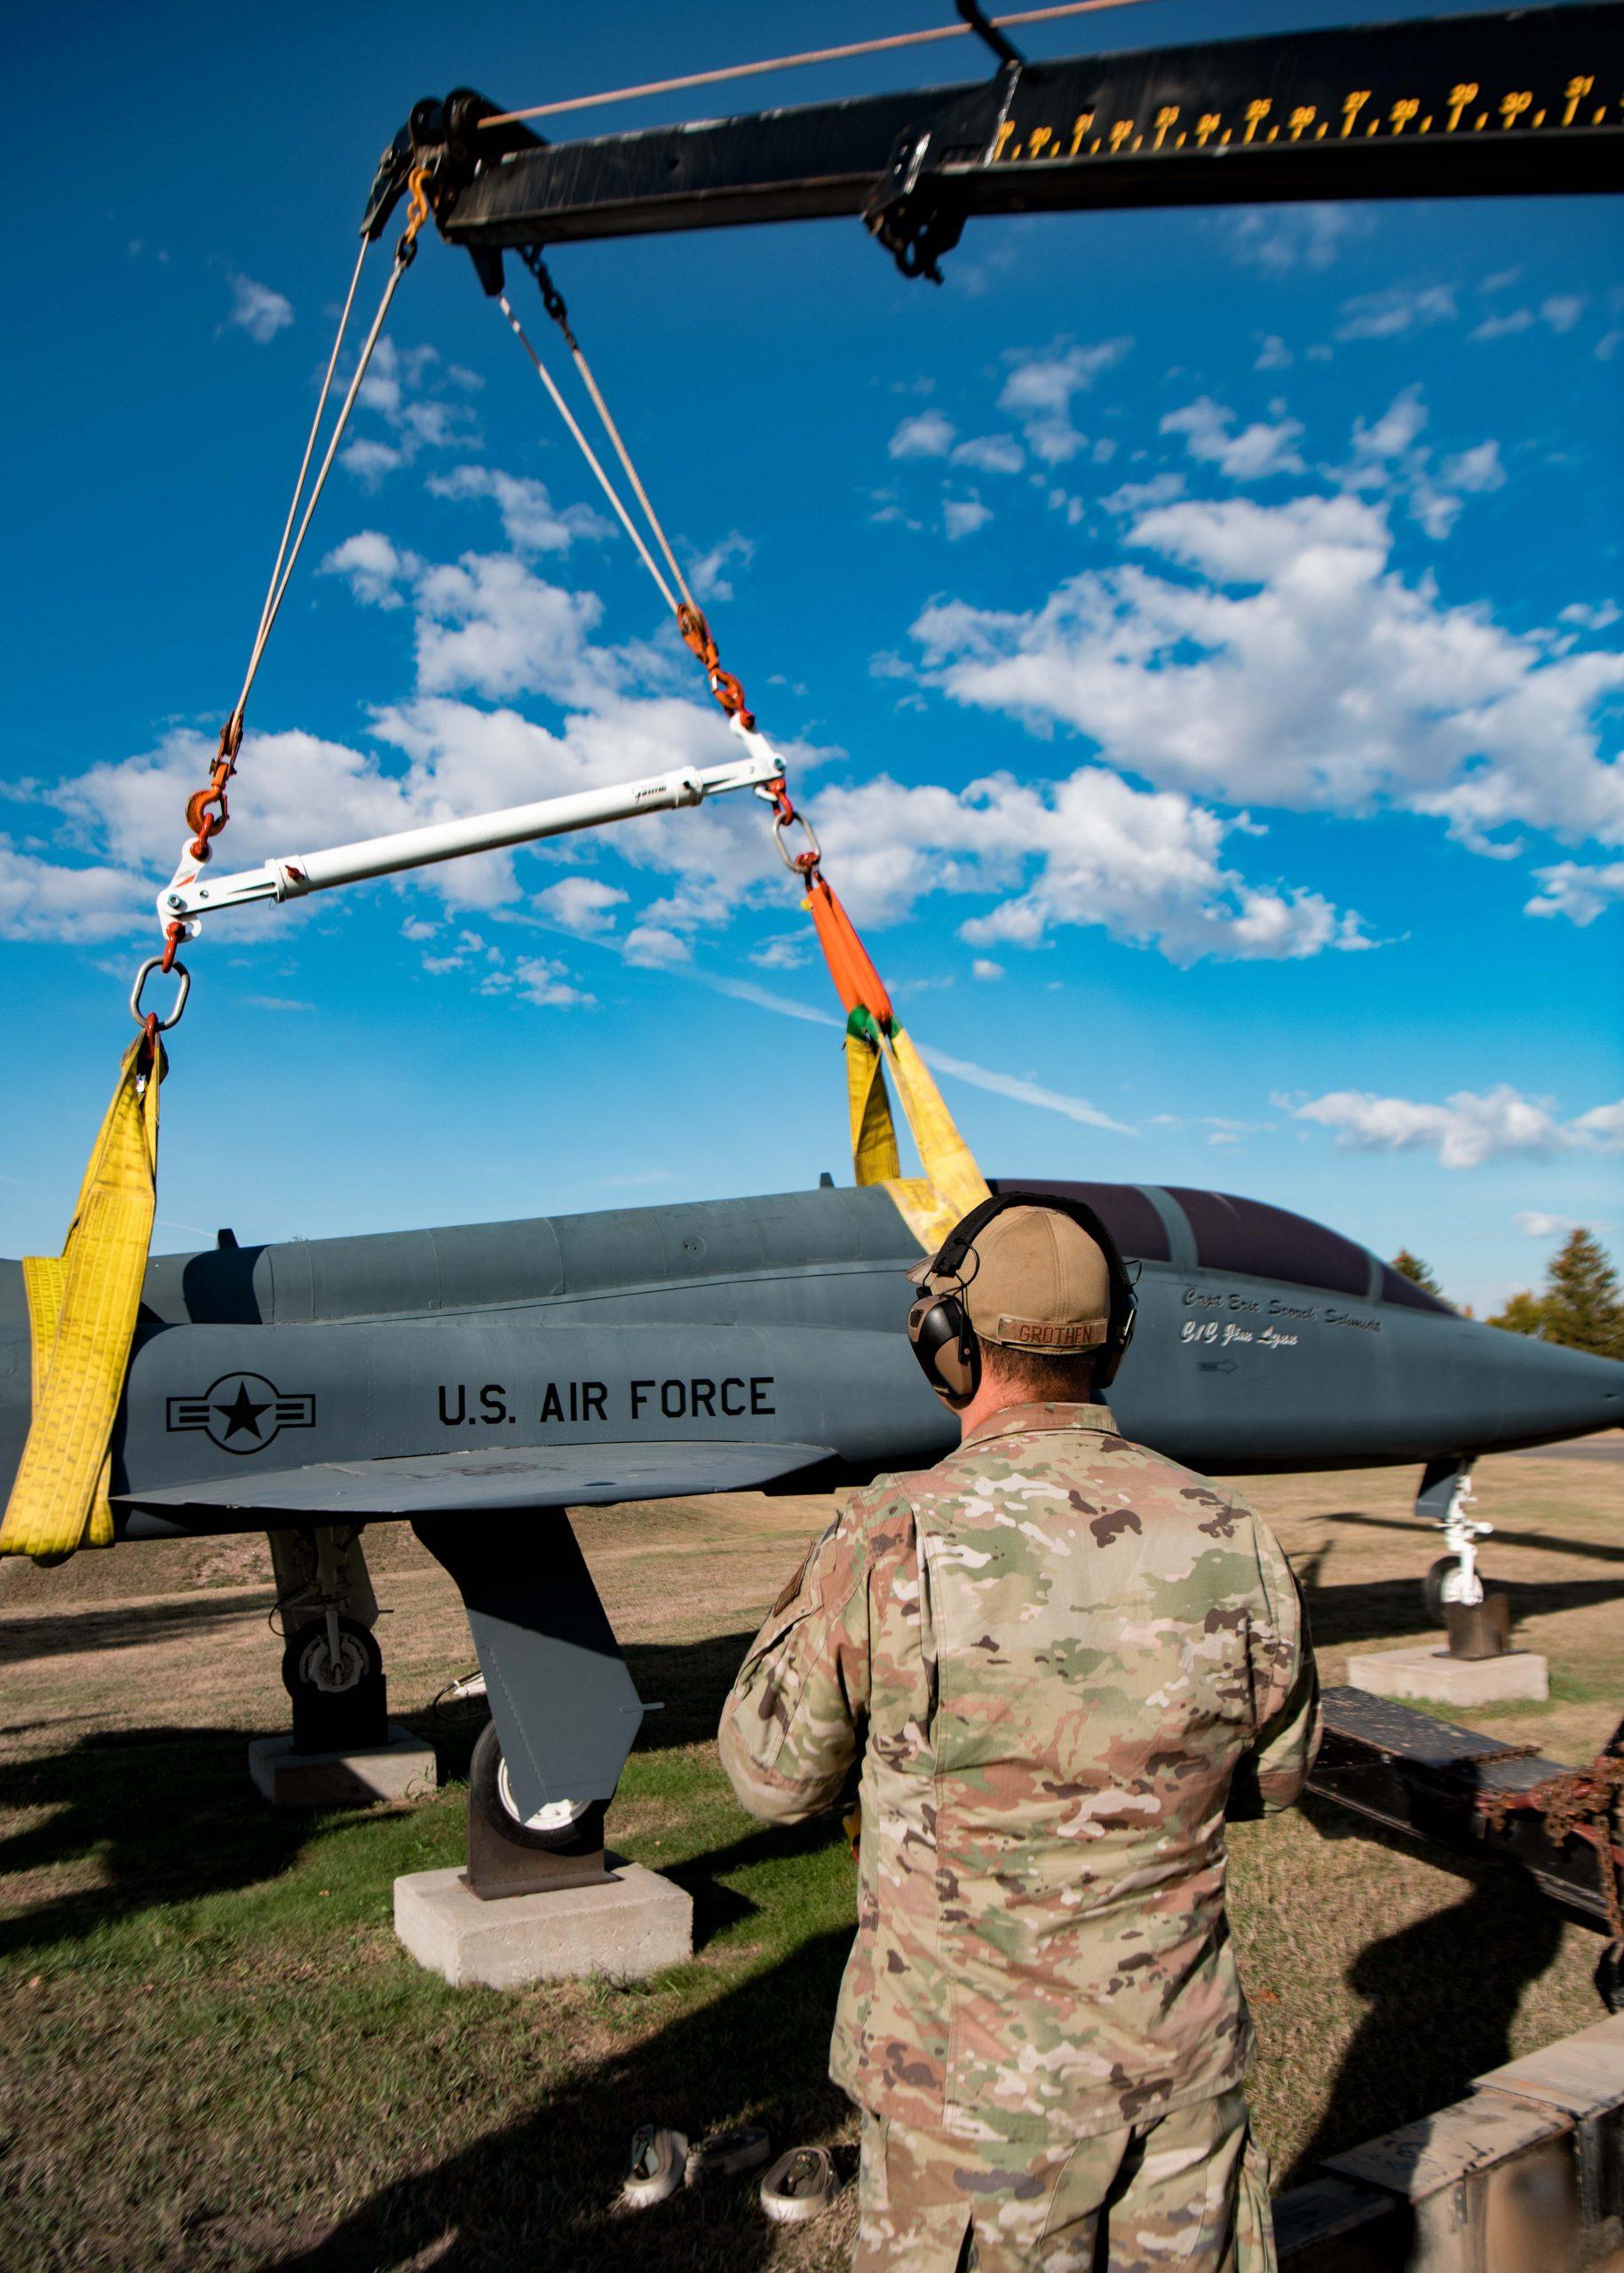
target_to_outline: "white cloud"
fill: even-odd
[[[1369,228],[1369,221],[1347,206],[1332,203],[1248,208],[1224,218],[1223,227],[1234,259],[1278,278],[1301,269],[1318,271],[1331,265],[1347,238]]]
[[[554,506],[545,484],[533,478],[514,476],[495,469],[464,463],[446,474],[432,476],[426,484],[432,494],[450,501],[489,499],[497,504],[505,537],[519,552],[563,551],[579,538],[597,538],[609,534],[609,525],[585,505],[574,504],[560,510]]]
[[[360,432],[340,451],[340,463],[369,488],[400,465],[412,463],[424,449],[469,447],[478,440],[477,425],[468,404],[456,398],[466,392],[466,375],[444,368],[435,348],[424,345],[402,351],[386,334],[378,341],[358,398],[357,416],[370,416],[380,423],[387,438]]]
[[[227,322],[246,333],[256,344],[265,345],[295,321],[293,305],[284,295],[243,274],[234,274],[229,278],[234,301]]]
[[[88,941],[130,935],[150,912],[152,886],[137,875],[106,865],[71,866],[18,849],[0,836],[0,938],[14,941],[72,939]]]
[[[1525,305],[1485,318],[1469,335],[1473,341],[1489,341],[1521,334],[1533,329],[1536,321],[1542,321],[1559,337],[1574,329],[1588,305],[1582,297],[1572,295],[1552,295],[1541,302],[1538,309]]]
[[[976,957],[972,963],[972,977],[977,980],[991,982],[1002,979],[1005,975],[1004,966],[988,958]]]
[[[1204,396],[1161,418],[1161,432],[1183,434],[1190,455],[1200,461],[1216,463],[1224,474],[1240,482],[1303,471],[1303,463],[1295,446],[1304,431],[1300,422],[1287,417],[1272,425],[1260,421],[1231,433],[1233,412]]]
[[[1347,487],[1402,498],[1412,518],[1436,541],[1447,537],[1463,507],[1465,494],[1480,494],[1502,486],[1506,479],[1496,440],[1490,439],[1447,459],[1435,479],[1430,469],[1431,451],[1418,440],[1430,417],[1419,384],[1414,383],[1401,390],[1386,410],[1373,424],[1356,417],[1352,435],[1351,462],[1336,475]]]
[[[1371,424],[1357,417],[1352,430],[1356,468],[1370,469],[1407,458],[1429,417],[1419,384],[1413,384],[1401,390],[1383,414]],[[1367,486],[1357,479],[1354,486]]]
[[[949,601],[933,603],[913,625],[927,678],[964,705],[1012,713],[1042,733],[1061,725],[1089,738],[1107,762],[1163,786],[1240,804],[1361,812],[1389,806],[1442,818],[1458,838],[1479,850],[1511,850],[1493,833],[1526,824],[1566,838],[1624,843],[1624,772],[1601,754],[1594,713],[1624,684],[1624,655],[1596,649],[1562,654],[1495,624],[1486,606],[1446,606],[1427,577],[1412,582],[1390,566],[1393,537],[1383,509],[1346,494],[1267,505],[1248,499],[1176,503],[1142,514],[1129,531],[1129,543],[1198,577],[1170,577],[1137,563],[1068,579],[1035,611],[1003,614]]]
[[[1364,946],[1357,917],[1341,915],[1318,893],[1253,884],[1222,861],[1225,836],[1240,828],[1176,793],[1138,790],[1102,767],[1087,765],[1062,781],[1046,784],[995,774],[956,794],[939,785],[908,788],[887,777],[820,794],[819,831],[844,898],[860,922],[896,922],[931,890],[994,901],[960,923],[960,935],[974,947],[1039,945],[1055,930],[1097,925],[1135,944],[1154,944],[1180,964],[1210,954],[1252,959],[1296,958],[1332,946]]]
[[[1491,439],[1446,459],[1440,468],[1440,479],[1449,487],[1473,494],[1485,493],[1504,486],[1507,476],[1501,460],[1498,440]]]
[[[1459,1091],[1440,1104],[1352,1091],[1335,1092],[1293,1107],[1295,1117],[1335,1129],[1341,1148],[1394,1152],[1422,1150],[1434,1152],[1443,1167],[1454,1169],[1473,1168],[1491,1160],[1586,1150],[1609,1152],[1624,1151],[1624,1102],[1595,1109],[1567,1123],[1557,1121],[1549,1100],[1526,1097],[1507,1083],[1484,1094]]]
[[[596,595],[549,584],[511,555],[467,555],[456,563],[431,566],[419,581],[416,647],[419,685],[430,693],[466,691],[499,700],[537,692],[567,701],[590,701],[614,669],[604,650],[589,651],[590,635],[603,613]]]
[[[1276,335],[1264,335],[1253,367],[1256,371],[1263,372],[1290,368],[1295,358],[1282,338]]]
[[[1121,1134],[1131,1134],[1132,1130],[1088,1102],[1058,1091],[1027,1078],[1007,1075],[947,1054],[931,1046],[920,1045],[920,1055],[932,1070],[960,1080],[984,1091],[1057,1113],[1078,1123]]]
[[[734,529],[689,563],[687,571],[692,588],[702,601],[727,602],[734,598],[734,587],[730,573],[731,564],[736,562],[741,568],[748,566],[755,555],[755,542]]]
[[[1183,474],[1168,469],[1144,480],[1125,482],[1101,498],[1100,503],[1105,510],[1116,516],[1134,515],[1152,507],[1173,502],[1185,495],[1186,484]]]
[[[614,909],[627,903],[629,893],[591,876],[571,875],[535,894],[535,905],[548,918],[566,930],[585,936],[601,935],[614,929]]]
[[[692,950],[686,939],[669,927],[656,924],[639,923],[628,933],[624,949],[625,958],[630,962],[646,967],[664,968],[691,961]]]
[[[888,445],[888,455],[893,459],[930,458],[946,457],[953,444],[956,429],[942,413],[931,408],[905,418],[894,432]]]
[[[409,585],[423,566],[416,555],[398,550],[386,535],[372,529],[355,533],[322,558],[318,574],[344,575],[357,602],[391,611],[405,605],[406,593],[401,587]]]
[[[994,518],[992,509],[985,504],[974,490],[961,498],[945,497],[943,503],[943,520],[946,534],[950,543],[977,532]]]
[[[970,438],[956,445],[951,452],[951,462],[983,471],[1012,474],[1019,472],[1026,463],[1025,454],[1013,438],[1002,434]]]
[[[340,454],[340,462],[368,490],[375,490],[384,477],[405,462],[404,454],[400,448],[372,437],[359,437],[348,444]]]
[[[1076,1122],[1121,1134],[1134,1134],[1130,1128],[1107,1115],[1088,1101],[1053,1089],[1024,1077],[1010,1076],[917,1043],[922,1058],[934,1070],[983,1090],[1054,1113]],[[844,1020],[825,1010],[785,997],[747,980],[710,976],[706,982],[720,993],[779,1015],[835,1030],[844,1027]]]
[[[1592,866],[1565,860],[1534,871],[1541,891],[1525,903],[1524,913],[1536,917],[1565,916],[1580,928],[1588,928],[1609,906],[1624,899],[1624,861]]]
[[[1118,337],[1087,347],[1058,345],[1042,351],[1016,351],[1006,359],[1011,366],[999,397],[999,407],[1019,419],[1030,450],[1047,465],[1067,463],[1085,447],[1086,440],[1072,424],[1071,407],[1075,394],[1091,389],[1098,376],[1121,360],[1132,344],[1127,337]]]
[[[1533,329],[1535,319],[1533,310],[1526,306],[1486,317],[1472,329],[1468,337],[1474,342],[1485,342],[1517,335]]]
[[[574,985],[565,963],[547,957],[521,957],[508,970],[492,970],[482,978],[479,991],[485,994],[505,994],[537,1007],[594,1007],[595,998]]]
[[[1458,312],[1454,290],[1446,285],[1415,287],[1392,287],[1378,292],[1357,297],[1343,304],[1335,337],[1343,342],[1393,337],[1437,322],[1454,319]]]
[[[1541,1210],[1518,1211],[1513,1219],[1519,1229],[1530,1237],[1545,1239],[1565,1233],[1574,1227],[1574,1219]]]

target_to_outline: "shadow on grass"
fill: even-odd
[[[686,2265],[723,2263],[743,2273],[769,2261],[775,2232],[758,2210],[751,2177],[721,2182],[633,2218],[617,2218],[611,2207],[630,2134],[643,2121],[665,2121],[694,2137],[728,2122],[749,2119],[767,2127],[776,2148],[830,2139],[848,2109],[825,2075],[828,2035],[850,1932],[839,1929],[810,1938],[780,1963],[549,2093],[528,2114],[428,2169],[408,2174],[379,2190],[316,2243],[263,2261],[265,2273],[355,2273],[417,2262],[443,2273],[510,2273],[516,2268],[624,2269],[624,2273],[666,2273]],[[742,1845],[789,1853],[796,1833],[769,1833]]]
[[[240,1730],[161,1728],[95,1734],[55,1751],[0,1765],[0,1809],[51,1810],[43,1819],[0,1840],[0,1878],[98,1859],[99,1884],[50,1898],[0,1922],[0,1954],[76,1942],[99,1926],[151,1906],[256,1885],[285,1871],[313,1837],[346,1810],[276,1811],[250,1787],[245,1762],[246,1733]],[[751,1635],[743,1632],[688,1645],[651,1644],[627,1652],[639,1692],[667,1706],[644,1721],[638,1750],[656,1753],[709,1740]],[[768,1855],[808,1852],[836,1836],[828,1819],[678,1866],[673,1873],[696,1897],[696,1930],[706,1939],[747,1911],[748,1904],[715,1882],[724,1872]],[[408,1717],[408,1723],[434,1746],[443,1780],[465,1780],[472,1748],[489,1715],[482,1699]],[[177,1605],[161,1614],[197,1622],[198,1606]]]
[[[103,1879],[96,1887],[45,1900],[0,1922],[0,1955],[75,1942],[110,1921],[153,1905],[249,1887],[282,1873],[330,1814],[297,1815],[269,1809],[248,1786],[242,1730],[156,1729],[144,1732],[100,1732],[62,1752],[7,1763],[0,1771],[0,1808],[50,1808],[47,1818],[0,1841],[0,1879],[98,1857]]]
[[[1437,1635],[1443,1647],[1442,1633],[1425,1608],[1420,1575],[1327,1586],[1313,1583],[1318,1572],[1303,1570],[1312,1638],[1318,1649],[1412,1635]],[[1604,1605],[1624,1599],[1624,1572],[1617,1579],[1525,1583],[1500,1579],[1490,1565],[1485,1574],[1487,1585],[1509,1597],[1513,1627],[1537,1617]],[[1322,1569],[1323,1556],[1312,1558]]]
[[[1424,1853],[1429,1862],[1455,1868],[1468,1881],[1460,1902],[1367,1945],[1353,1960],[1346,1979],[1367,2007],[1336,2076],[1319,2125],[1281,2182],[1287,2188],[1307,2182],[1322,2159],[1464,2097],[1476,2078],[1511,2058],[1510,2032],[1525,1986],[1543,1974],[1555,1959],[1565,1926],[1559,1907],[1514,1870],[1475,1867],[1394,1835],[1382,1841],[1401,1855]],[[1330,1802],[1311,1794],[1301,1804],[1302,1813],[1325,1838],[1382,1837],[1376,1826],[1357,1824]]]
[[[0,1666],[56,1656],[79,1655],[176,1640],[194,1640],[218,1627],[263,1620],[275,1603],[273,1589],[235,1588],[220,1590],[220,1598],[199,1593],[174,1600],[143,1604],[117,1604],[106,1608],[67,1607],[59,1612],[12,1613],[0,1616]]]
[[[1535,1548],[1545,1552],[1624,1564],[1624,1545],[1566,1537],[1556,1532],[1507,1528],[1497,1524],[1493,1534],[1497,1546],[1509,1545]],[[1352,1510],[1327,1511],[1321,1519],[1331,1524],[1408,1532],[1422,1541],[1436,1541],[1438,1551],[1441,1551],[1441,1535],[1437,1525],[1414,1517],[1383,1517]]]

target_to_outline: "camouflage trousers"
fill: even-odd
[[[1081,2142],[999,2147],[907,2128],[864,2112],[858,2229],[854,2273],[1277,2273],[1265,2161],[1250,2139],[1244,2095],[1235,2092]]]

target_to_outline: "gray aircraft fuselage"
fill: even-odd
[[[154,1257],[114,1448],[113,1491],[121,1536],[151,1537],[265,1525],[604,1502],[777,1482],[798,1489],[934,1461],[958,1432],[916,1370],[901,1329],[918,1246],[884,1189],[821,1189],[778,1196]],[[1138,1335],[1111,1397],[1126,1435],[1210,1473],[1423,1462],[1543,1443],[1624,1422],[1624,1365],[1474,1324],[1431,1301],[1364,1250],[1300,1216],[1216,1194],[1132,1186],[1050,1186],[1083,1192],[1105,1215],[1137,1272]],[[28,1422],[29,1334],[19,1267],[0,1264],[0,1474],[10,1479]]]

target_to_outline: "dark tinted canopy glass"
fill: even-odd
[[[1454,1314],[1451,1306],[1384,1263],[1382,1267],[1381,1299],[1392,1303],[1450,1315]]]
[[[1096,1212],[1111,1233],[1124,1257],[1162,1262],[1171,1258],[1168,1232],[1153,1205],[1137,1187],[1124,1184],[1019,1179],[991,1180],[989,1187],[995,1195],[1021,1192],[1049,1194],[1080,1201]]]
[[[1311,1220],[1262,1202],[1192,1188],[1167,1187],[1189,1220],[1196,1242],[1198,1262],[1202,1267],[1268,1278],[1354,1296],[1365,1296],[1370,1283],[1370,1256],[1363,1247]]]

